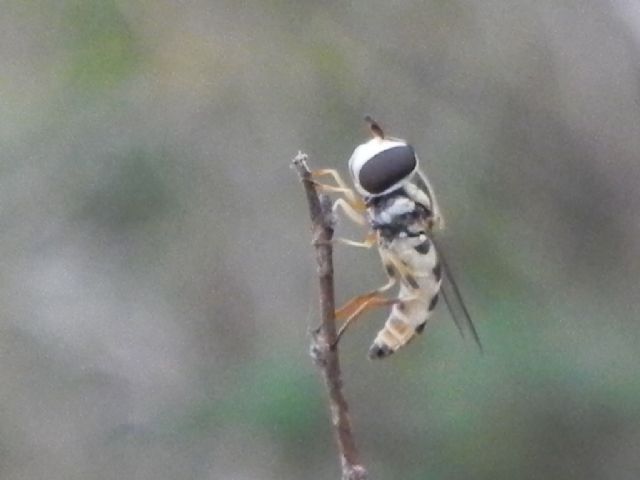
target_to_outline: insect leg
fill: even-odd
[[[363,303],[366,303],[374,297],[384,298],[379,295],[390,289],[395,285],[396,281],[395,277],[391,276],[386,284],[379,288],[353,298],[341,307],[335,312],[335,319],[342,319],[350,317],[353,313],[358,310]]]
[[[338,185],[340,187],[346,190],[351,190],[346,183],[342,178],[339,173],[336,169],[320,169],[312,171],[312,176],[316,177],[325,176],[332,176]]]
[[[347,318],[338,331],[335,344],[337,344],[340,339],[354,319],[362,315],[365,311],[386,306],[392,305],[399,302],[399,299],[388,299],[382,296],[378,295],[377,296],[373,296],[359,305],[357,309]]]
[[[351,309],[351,314],[347,317],[337,334],[336,344],[352,322],[366,311],[378,308],[397,304],[401,305],[405,302],[419,300],[421,296],[414,294],[406,297],[389,299],[376,294],[361,302],[355,309]],[[390,333],[395,336],[397,340],[406,343],[406,337],[413,337],[413,328],[409,335],[396,329],[389,329]],[[396,312],[395,315],[400,319],[405,321],[407,325],[410,325],[410,320],[403,314]],[[381,288],[391,288],[386,285]],[[392,285],[396,282],[390,283]]]
[[[390,289],[395,285],[397,281],[395,277],[393,268],[388,265],[387,272],[389,278],[388,282],[379,288],[353,298],[335,312],[335,318],[339,320],[345,319],[343,325],[340,327],[337,338],[338,339],[342,336],[353,320],[362,315],[365,311],[396,303],[397,299],[388,299],[381,294]]]
[[[313,183],[320,191],[341,193],[345,195],[346,198],[339,198],[333,203],[332,210],[335,214],[340,207],[348,218],[359,225],[364,226],[368,224],[363,214],[366,210],[366,206],[363,201],[356,197],[354,193],[351,189],[323,184],[313,181]]]
[[[367,236],[363,242],[359,242],[343,238],[337,238],[336,240],[341,243],[345,245],[369,249],[376,244],[376,235],[373,231],[367,235]]]
[[[312,177],[331,176],[336,182],[339,187],[316,183],[318,187],[326,191],[330,191],[344,194],[349,205],[359,212],[364,212],[366,209],[366,205],[347,184],[341,177],[337,170],[333,169],[320,169],[312,172]]]
[[[365,217],[345,199],[339,197],[334,203],[332,209],[333,213],[337,212],[338,208],[341,208],[344,213],[354,222],[358,224],[363,226],[367,224]]]

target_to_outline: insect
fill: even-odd
[[[333,204],[334,213],[339,210],[357,224],[368,227],[369,232],[363,242],[340,238],[336,239],[346,245],[365,248],[376,246],[389,281],[383,286],[353,298],[336,311],[336,319],[344,321],[338,333],[338,340],[353,321],[369,310],[390,305],[390,313],[383,327],[377,334],[369,350],[369,358],[384,358],[395,352],[423,331],[440,297],[444,299],[461,334],[468,330],[482,351],[478,335],[455,281],[434,236],[434,231],[443,228],[444,224],[440,210],[428,178],[419,168],[419,161],[412,147],[403,140],[386,136],[378,123],[366,116],[372,138],[355,149],[349,161],[349,169],[354,188],[350,188],[335,169],[323,169],[312,172],[313,178],[331,176],[338,186],[314,182],[322,191],[342,194]],[[387,298],[384,294],[398,284],[400,289],[396,298]]]

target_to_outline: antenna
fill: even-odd
[[[380,126],[371,116],[367,115],[364,119],[369,125],[370,130],[373,136],[382,139],[384,138],[384,133],[381,127]]]

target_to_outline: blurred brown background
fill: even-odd
[[[369,362],[365,352],[386,315],[380,311],[343,339],[342,350],[347,395],[364,460],[374,479],[637,479],[640,475],[640,330],[638,320],[640,161],[640,7],[634,0],[524,1],[236,1],[6,0],[0,20],[1,261],[0,280],[0,479],[23,479],[328,479],[339,475],[323,388],[307,355],[307,328],[317,322],[316,284],[305,200],[289,161],[300,148],[310,154],[312,165],[344,168],[353,148],[366,138],[362,116],[372,114],[393,134],[410,140],[421,157],[447,217],[447,250],[486,348],[480,357],[470,341],[462,341],[442,305],[421,339],[385,362]],[[376,252],[336,250],[337,290],[340,301],[385,281]],[[344,223],[339,234],[355,237],[361,232]]]

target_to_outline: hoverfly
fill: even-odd
[[[391,310],[383,328],[379,331],[369,350],[369,358],[384,358],[395,352],[424,330],[440,296],[444,299],[461,334],[468,330],[482,351],[479,337],[457,286],[434,236],[434,232],[444,226],[440,210],[428,178],[419,168],[419,161],[412,147],[403,140],[386,136],[379,124],[369,117],[365,117],[373,137],[355,149],[349,161],[349,169],[355,190],[351,189],[335,169],[323,169],[312,172],[313,177],[332,176],[338,186],[315,183],[323,191],[343,194],[332,206],[335,213],[339,209],[357,224],[368,227],[369,231],[363,243],[339,237],[341,243],[357,247],[370,248],[376,245],[389,281],[381,287],[353,298],[336,311],[336,319],[344,321],[338,333],[338,340],[353,321],[367,311],[389,305]],[[396,298],[387,298],[383,294],[391,289],[398,282],[399,290]]]

